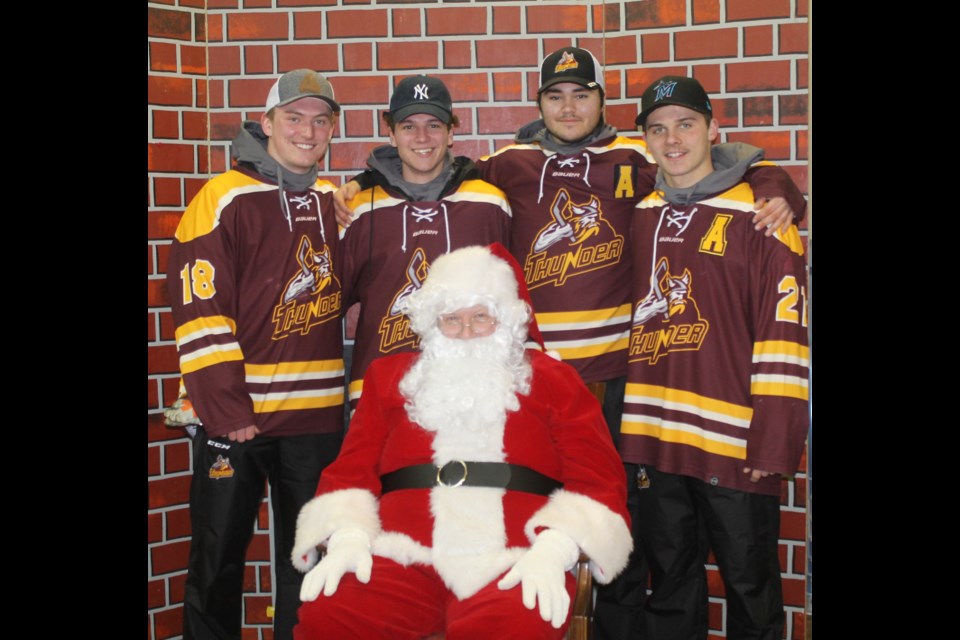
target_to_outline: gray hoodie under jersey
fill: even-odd
[[[655,189],[663,192],[665,201],[679,205],[689,205],[725,191],[742,181],[744,174],[753,163],[763,159],[763,149],[744,143],[726,143],[711,147],[711,155],[714,171],[692,186],[685,188],[674,188],[667,185],[663,175],[662,169],[658,168],[655,185]]]

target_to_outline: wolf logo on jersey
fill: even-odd
[[[550,208],[553,219],[535,236],[530,253],[525,262],[525,276],[530,290],[551,282],[562,285],[566,278],[618,263],[623,249],[623,237],[615,232],[609,223],[603,217],[600,199],[592,194],[586,202],[572,203],[568,190],[562,188],[558,191]]]
[[[308,237],[304,235],[301,239],[297,256],[300,271],[289,280],[282,295],[280,304],[274,309],[273,318],[275,325],[273,339],[281,339],[295,330],[306,334],[312,326],[339,316],[341,297],[339,282],[333,273],[330,248],[325,243],[321,251],[315,251]],[[323,295],[324,291],[333,288],[334,292],[328,295]]]
[[[661,258],[654,272],[649,293],[638,302],[633,318],[633,325],[639,329],[631,334],[629,357],[630,361],[648,360],[654,365],[658,359],[672,351],[698,350],[702,344],[709,328],[709,323],[701,318],[695,300],[691,297],[692,287],[692,276],[688,268],[679,277],[671,274],[667,258]],[[653,322],[660,315],[660,324]],[[655,326],[646,327],[648,321]]]
[[[380,342],[380,352],[385,353],[406,345],[415,346],[418,337],[409,328],[409,318],[403,314],[403,309],[406,298],[412,293],[420,288],[429,270],[429,265],[423,248],[417,248],[413,254],[406,270],[407,282],[398,292],[391,303],[388,316],[383,318],[379,326]]]

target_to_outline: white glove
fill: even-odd
[[[565,572],[574,566],[579,556],[579,546],[566,534],[556,530],[546,529],[539,534],[531,547],[498,583],[498,589],[505,590],[512,588],[518,584],[522,584],[522,600],[525,607],[532,610],[538,600],[541,618],[557,629],[561,628],[567,617],[570,605],[570,598],[565,585]]]
[[[342,577],[346,572],[354,571],[360,583],[369,583],[372,567],[372,556],[370,552],[370,539],[367,533],[356,527],[348,527],[335,532],[330,536],[327,546],[327,552],[319,564],[307,573],[303,580],[300,592],[300,599],[304,602],[316,600],[322,589],[325,596],[330,596],[335,593]]]

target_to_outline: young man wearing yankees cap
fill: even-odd
[[[708,633],[706,562],[709,550],[714,552],[727,597],[726,636],[734,640],[777,640],[783,637],[784,617],[778,549],[781,477],[796,472],[808,430],[808,351],[805,262],[797,228],[792,224],[768,237],[752,230],[754,192],[743,176],[761,154],[736,155],[722,164],[713,143],[719,133],[709,97],[695,78],[664,76],[644,90],[637,122],[657,163],[656,190],[639,204],[630,242],[635,258],[628,372],[620,448],[624,460],[639,467],[635,532],[650,567],[652,587],[643,618],[647,638],[662,640],[706,640]]]
[[[345,294],[344,309],[360,302],[349,385],[350,404],[355,409],[362,394],[364,375],[372,360],[385,355],[416,350],[419,341],[402,309],[405,298],[420,287],[433,261],[441,255],[466,245],[508,241],[510,210],[503,192],[480,179],[476,166],[469,158],[452,156],[453,128],[459,124],[449,91],[441,79],[423,74],[402,79],[396,86],[383,118],[388,127],[390,143],[374,149],[368,160],[370,185],[348,202],[354,220],[343,236],[342,282]]]
[[[313,495],[322,469],[337,456],[342,438],[344,402],[341,317],[341,287],[333,270],[340,258],[338,231],[332,201],[333,184],[317,178],[317,163],[326,152],[340,109],[328,80],[312,70],[300,69],[283,74],[269,91],[261,120],[244,122],[230,149],[236,167],[209,181],[192,200],[178,226],[169,256],[168,282],[183,384],[201,423],[193,440],[193,475],[190,494],[192,537],[184,597],[184,637],[189,640],[240,640],[245,556],[268,481],[271,487],[275,543],[275,639],[291,640],[302,577],[290,563],[297,513]]]

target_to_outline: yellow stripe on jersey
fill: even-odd
[[[221,315],[216,316],[204,316],[185,323],[176,328],[175,335],[178,349],[192,341],[210,335],[236,333],[236,322],[231,318]]]
[[[655,417],[632,414],[624,414],[621,423],[621,433],[654,437],[664,442],[676,443],[694,447],[710,453],[740,459],[746,459],[746,440],[709,432],[697,426],[679,422],[664,420]]]
[[[482,180],[467,180],[462,183],[456,192],[444,197],[442,201],[459,202],[463,201],[492,204],[501,208],[508,214],[512,213],[506,196],[504,192],[493,185]]]
[[[603,147],[588,147],[590,150],[599,154],[607,152],[628,149],[636,152],[644,157],[650,164],[656,164],[653,155],[649,153],[647,145],[643,138],[627,138],[623,136],[617,136],[611,143]]]
[[[352,401],[360,398],[362,394],[363,388],[363,379],[359,379],[354,381],[349,384],[349,400]]]
[[[798,255],[803,255],[804,252],[798,228],[792,223],[785,234],[778,228],[773,235],[790,249],[790,250]]]
[[[751,378],[751,394],[758,395],[778,396],[795,398],[805,401],[809,399],[808,390],[808,379],[796,376],[769,374],[754,374]]]
[[[766,362],[794,364],[805,367],[809,367],[809,348],[799,343],[788,341],[762,341],[754,344],[752,361],[755,363]]]
[[[372,189],[365,189],[361,191],[352,199],[347,204],[353,215],[354,219],[362,214],[375,208],[382,208],[404,203],[403,199],[394,197],[389,194],[379,186],[376,186]]]
[[[233,361],[242,361],[244,357],[240,345],[236,342],[212,345],[180,356],[180,374],[188,374],[210,366]]]
[[[344,375],[344,362],[340,359],[329,360],[283,362],[272,364],[245,364],[246,379],[248,383],[266,384],[277,382],[326,379]]]
[[[629,322],[631,318],[631,304],[628,303],[615,308],[607,308],[591,310],[564,312],[544,312],[535,314],[538,326],[543,331],[558,331],[592,329],[616,324]]]
[[[595,338],[564,341],[552,341],[544,339],[547,349],[557,351],[563,361],[575,359],[593,357],[617,351],[627,350],[629,342],[629,328],[621,333],[610,336],[604,336]]]
[[[328,389],[301,391],[277,392],[265,394],[250,393],[250,397],[253,401],[253,409],[255,413],[267,413],[283,411],[313,409],[333,407],[343,404],[343,390],[342,385],[334,388]]]
[[[625,403],[646,404],[689,413],[707,419],[743,428],[748,428],[754,411],[752,407],[740,405],[681,390],[655,385],[628,383],[625,390]]]

